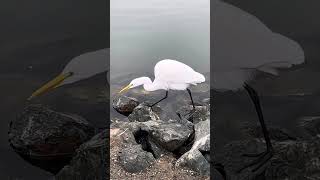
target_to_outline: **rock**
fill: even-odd
[[[228,144],[223,148],[223,152],[218,152],[215,161],[218,162],[222,162],[225,168],[227,174],[231,180],[235,179],[239,180],[272,179],[318,179],[320,172],[320,159],[319,155],[320,149],[320,138],[316,138],[312,140],[302,140],[294,141],[290,140],[281,142],[275,141],[273,142],[274,154],[270,161],[262,167],[256,172],[252,172],[250,168],[245,169],[239,173],[237,171],[246,164],[252,162],[253,158],[241,156],[241,154],[248,153],[258,153],[265,150],[265,144],[257,139],[245,140],[232,142]]]
[[[155,121],[160,119],[157,113],[153,111],[151,107],[150,107],[144,103],[140,103],[142,104],[138,105],[128,117],[129,121],[133,122],[134,121],[142,122],[151,121]]]
[[[56,176],[56,180],[79,179],[107,179],[108,173],[107,167],[109,162],[106,161],[110,158],[107,158],[107,151],[109,147],[108,142],[108,133],[106,129],[100,133],[96,135],[90,140],[79,147],[76,152],[75,155],[70,162],[70,164],[65,166]]]
[[[198,172],[201,175],[205,176],[209,176],[210,174],[210,165],[209,163],[204,157],[199,150],[195,149],[192,149],[180,157],[176,163],[176,166],[181,167],[187,167],[194,171]]]
[[[288,130],[278,127],[276,127],[268,125],[268,130],[270,139],[272,140],[281,141],[292,140],[296,140],[299,138],[294,135],[294,134],[289,132]],[[246,124],[243,129],[246,133],[252,137],[257,138],[264,138],[264,137],[261,126],[260,124],[252,125],[250,125]]]
[[[320,117],[304,117],[300,118],[300,124],[299,122],[300,127],[304,130],[305,134],[306,134],[312,137],[319,136],[320,138]]]
[[[208,106],[210,106],[210,98],[206,98],[202,100],[202,103]]]
[[[114,109],[121,114],[126,115],[124,116],[129,116],[133,111],[139,104],[138,100],[134,98],[125,96],[120,96],[113,100],[113,104],[112,104]]]
[[[185,125],[179,123],[175,121],[170,121],[166,122],[162,121],[147,121],[149,122],[141,123],[140,126],[141,130],[148,132],[148,134],[152,140],[154,142],[162,147],[167,150],[172,152],[176,150],[184,144],[194,132],[192,127]]]
[[[194,125],[195,133],[195,139],[196,141],[208,135],[210,135],[210,119],[206,119],[205,121],[202,121]]]
[[[9,142],[11,146],[19,155],[32,164],[41,168],[54,174],[58,172],[65,165],[70,161],[76,149],[83,143],[91,138],[94,134],[94,128],[84,119],[76,115],[57,112],[40,105],[29,105],[24,110],[16,119],[10,122],[9,133]]]
[[[205,106],[196,105],[195,107],[195,111],[191,117],[190,121],[194,123],[195,124],[201,121],[204,121],[210,118],[210,108],[211,107],[203,105]],[[191,105],[187,105],[189,106],[184,106],[180,108],[177,112],[178,113],[182,116],[186,115],[187,117],[190,116],[185,114],[187,114],[193,110],[193,106]]]
[[[207,121],[202,121],[194,125],[195,133],[194,142],[191,149],[180,157],[177,162],[176,165],[178,166],[187,167],[197,172],[201,175],[209,175],[210,169],[210,119],[205,120]]]
[[[124,143],[133,145],[137,145],[137,144],[136,140],[132,132],[129,128],[124,129],[119,135],[118,135],[120,139],[120,141],[122,141]]]
[[[144,151],[141,146],[142,145],[133,145],[126,148],[124,148],[119,156],[119,160],[122,167],[128,172],[134,173],[142,171],[151,165],[155,160],[155,159],[152,154],[152,153]]]

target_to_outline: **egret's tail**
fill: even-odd
[[[274,33],[274,37],[275,45],[277,46],[274,55],[274,60],[268,63],[262,65],[257,68],[260,71],[268,73],[275,75],[279,75],[277,69],[288,68],[289,68],[293,65],[296,65],[304,63],[305,59],[304,52],[301,46],[296,42],[286,37],[279,34]]]
[[[196,72],[195,73],[194,83],[200,83],[205,82],[205,76],[200,73]]]

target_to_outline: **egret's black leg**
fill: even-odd
[[[162,101],[168,97],[168,91],[166,91],[166,93],[165,97],[164,97],[158,101],[152,104],[150,107],[152,107]]]
[[[213,163],[213,166],[222,176],[224,180],[228,179],[227,178],[227,175],[223,165],[219,163],[215,163],[214,165]]]
[[[193,108],[194,111],[195,109],[195,107],[193,99],[191,92],[189,88],[187,88],[187,90],[191,100]]]
[[[195,111],[195,107],[192,95],[191,91],[188,87],[187,90],[187,91],[190,97],[193,108],[191,111],[183,115],[184,116],[189,115],[187,119],[190,120],[191,117]],[[181,114],[179,113],[176,114],[179,116],[180,120],[181,118]]]
[[[267,162],[272,157],[273,153],[273,151],[271,141],[269,135],[269,133],[265,124],[265,123],[261,107],[258,95],[254,89],[247,84],[245,82],[244,87],[248,93],[251,99],[254,104],[262,129],[264,137],[266,144],[266,151],[261,153],[255,154],[246,154],[243,156],[252,157],[257,157],[257,159],[246,165],[237,172],[239,172],[246,168],[256,165],[256,167],[252,169],[252,171],[256,171],[257,170]]]

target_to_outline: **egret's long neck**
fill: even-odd
[[[153,83],[149,77],[144,83],[143,86],[146,91],[154,91],[159,89],[159,88],[156,82],[154,81]]]

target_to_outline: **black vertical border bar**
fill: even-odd
[[[214,105],[213,107],[214,101],[214,95],[212,87],[213,87],[213,47],[213,33],[212,33],[214,29],[213,24],[213,7],[214,3],[212,2],[210,2],[210,56],[209,54],[210,60],[210,161],[211,159],[210,166],[210,179],[216,179],[214,176],[215,173],[213,172],[215,171],[214,164],[215,157],[214,150],[215,139],[214,132],[214,110],[213,112]]]
[[[108,113],[109,118],[106,118],[106,124],[105,133],[108,133],[105,135],[106,139],[106,144],[104,147],[105,152],[106,153],[102,154],[103,159],[102,160],[102,167],[101,169],[102,175],[101,179],[103,180],[110,179],[110,102],[110,93],[108,93],[109,98],[108,96],[109,102],[107,103],[106,103],[108,107],[106,107],[107,115]],[[107,31],[106,38],[107,36],[106,43],[107,47],[110,50],[110,4],[110,0],[105,0],[106,4],[106,23],[105,21],[107,28],[106,26]],[[108,55],[107,53],[106,61],[108,69],[107,72],[110,76],[110,51],[109,51]],[[106,83],[107,85],[107,92],[110,92],[110,81]],[[106,77],[107,79],[107,75],[106,73]]]

